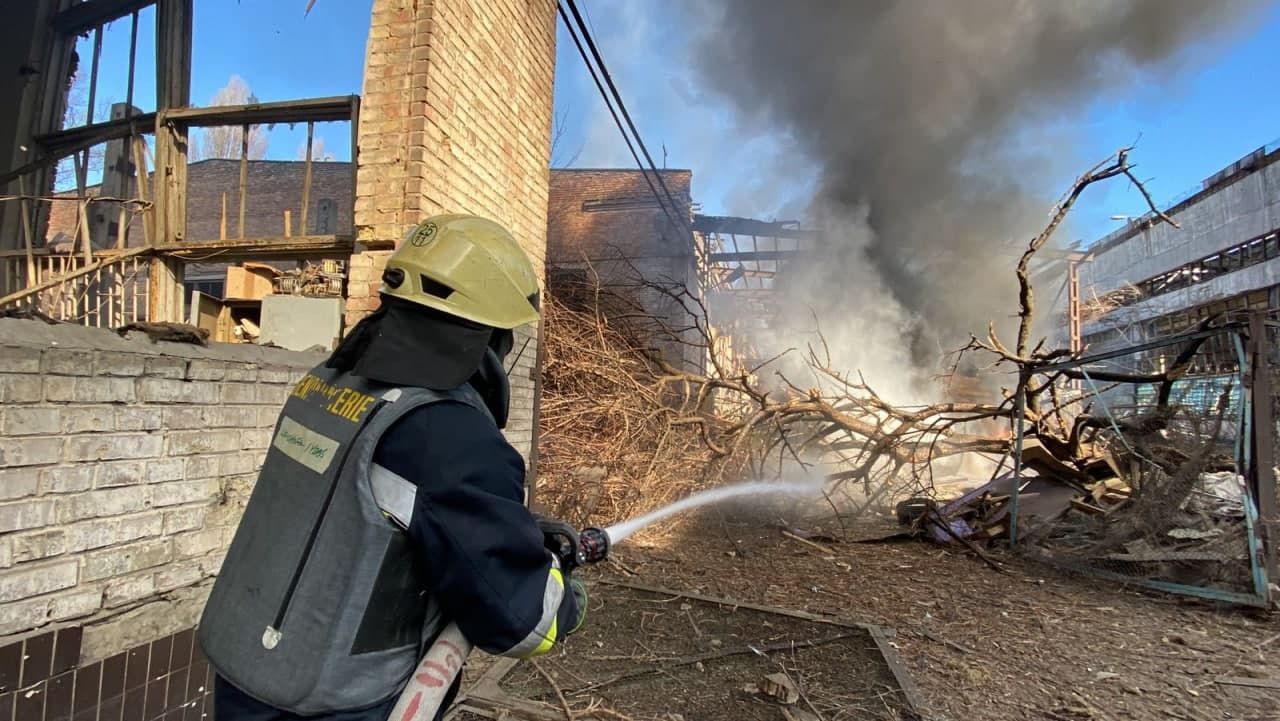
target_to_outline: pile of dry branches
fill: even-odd
[[[796,473],[823,477],[828,500],[838,516],[885,509],[904,497],[931,493],[934,462],[947,456],[976,452],[1005,455],[1011,451],[1013,432],[990,433],[993,424],[1010,430],[1019,424],[1062,461],[1082,466],[1097,460],[1098,440],[1116,426],[1112,419],[1089,415],[1089,393],[1060,398],[1066,381],[1080,379],[1080,372],[1038,370],[1074,354],[1031,341],[1036,298],[1029,279],[1032,257],[1050,240],[1087,186],[1113,177],[1126,177],[1137,186],[1160,221],[1174,223],[1157,210],[1132,172],[1126,147],[1078,178],[1054,209],[1046,226],[1029,244],[1017,266],[1019,327],[1014,344],[1006,345],[992,328],[957,353],[957,362],[1015,371],[1019,383],[988,403],[945,403],[909,408],[887,403],[863,378],[834,368],[824,341],[803,351],[791,351],[790,377],[773,357],[749,368],[729,365],[720,353],[703,297],[679,281],[635,276],[640,288],[661,293],[684,309],[692,325],[672,329],[625,297],[602,290],[597,280],[564,288],[551,283],[547,305],[541,424],[539,499],[565,518],[606,523],[657,506],[703,486],[730,480],[780,478]],[[1145,376],[1094,375],[1092,380],[1108,383],[1155,383],[1161,387],[1159,401],[1150,418],[1135,418],[1136,427],[1160,426],[1159,415],[1169,411],[1169,389],[1186,371],[1195,346],[1163,373]],[[706,361],[704,369],[679,367],[654,350],[659,342],[693,344]],[[1163,471],[1172,478],[1181,466],[1173,458]],[[1176,501],[1159,498],[1161,507]]]
[[[687,494],[703,483],[703,472],[710,455],[692,427],[675,425],[654,381],[658,371],[640,331],[616,319],[629,303],[593,282],[589,285],[555,283],[543,301],[544,334],[537,501],[557,516],[580,524],[619,521]]]

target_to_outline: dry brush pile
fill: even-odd
[[[597,281],[558,284],[552,275],[546,308],[538,498],[549,510],[577,523],[615,521],[661,505],[703,487],[734,480],[783,478],[799,473],[823,478],[829,506],[842,521],[871,510],[884,511],[904,497],[933,494],[933,462],[951,455],[979,452],[1010,460],[1015,426],[1074,475],[1096,469],[1104,456],[1131,491],[1126,510],[1099,521],[1111,530],[1091,542],[1109,547],[1150,529],[1155,516],[1180,506],[1194,478],[1222,464],[1212,448],[1222,421],[1207,417],[1213,433],[1180,433],[1189,420],[1169,391],[1187,372],[1199,345],[1191,343],[1169,367],[1150,374],[1095,373],[1081,391],[1082,372],[1053,365],[1083,355],[1032,341],[1036,305],[1029,273],[1034,255],[1049,242],[1087,186],[1112,178],[1128,178],[1145,195],[1129,164],[1129,149],[1123,149],[1079,177],[1055,207],[1045,228],[1028,244],[1015,270],[1019,283],[1017,338],[1007,345],[992,328],[957,353],[957,361],[1001,371],[1017,382],[989,402],[946,402],[920,407],[900,407],[886,401],[861,376],[835,369],[825,342],[794,352],[791,377],[781,371],[775,357],[751,367],[729,366],[712,350],[717,345],[703,300],[677,281],[636,277],[646,291],[659,291],[684,308],[693,325],[671,329],[623,296],[602,289]],[[1111,416],[1099,395],[1124,384],[1149,384],[1159,389],[1153,406],[1122,420]],[[706,361],[704,369],[675,367],[654,350],[660,341],[692,344]],[[1157,222],[1173,223],[1146,196]]]

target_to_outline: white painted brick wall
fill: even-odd
[[[123,339],[107,331],[0,319],[0,643],[52,623],[80,622],[93,642],[85,663],[124,649],[130,638],[129,618],[187,603],[175,611],[193,619],[217,570],[256,477],[280,407],[293,383],[322,357],[243,346],[199,347]]]

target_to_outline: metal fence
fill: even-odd
[[[1063,471],[1046,460],[1047,441],[1019,433],[1015,445],[1010,511],[1010,543],[1026,554],[1080,572],[1171,592],[1265,607],[1274,595],[1276,492],[1272,453],[1276,440],[1273,370],[1276,366],[1277,330],[1258,313],[1248,319],[1099,355],[1042,365],[1027,377],[1034,382],[1050,378],[1077,396],[1064,407],[1075,464]]]

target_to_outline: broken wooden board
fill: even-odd
[[[539,671],[526,662],[496,665],[458,701],[455,721],[483,718],[532,719],[566,718],[565,705],[579,713],[595,702],[605,710],[637,718],[665,718],[669,711],[686,717],[717,721],[745,718],[744,709],[757,709],[762,702],[797,712],[811,702],[847,697],[874,699],[878,713],[890,705],[902,718],[919,718],[923,707],[918,693],[889,642],[890,630],[831,617],[637,584],[602,580],[593,598],[593,621],[576,634],[571,648],[556,650],[538,659]],[[777,661],[803,673],[803,686],[787,694]],[[781,690],[775,700],[759,693],[772,673]],[[809,720],[804,712],[794,718]],[[588,712],[579,718],[595,718]]]
[[[1093,480],[1090,475],[1059,459],[1047,450],[1039,439],[1032,437],[1023,440],[1021,458],[1022,466],[1035,470],[1042,476],[1068,483],[1083,485]]]

